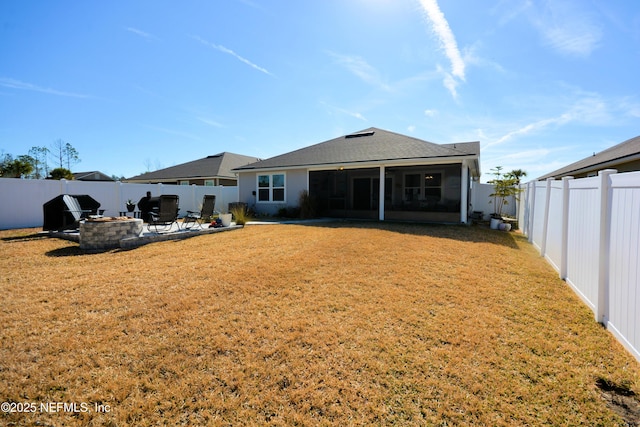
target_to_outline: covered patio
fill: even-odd
[[[255,209],[257,213],[273,214],[283,207],[296,207],[300,202],[300,194],[307,191],[316,208],[317,215],[326,217],[452,223],[468,223],[471,182],[480,176],[480,142],[462,142],[451,144],[438,144],[376,128],[370,128],[235,169],[239,176],[239,199]]]
[[[461,183],[464,179],[461,164],[445,165],[399,166],[356,169],[321,170],[309,172],[309,194],[316,200],[318,212],[320,216],[389,220],[410,220],[458,223],[467,216],[465,203],[460,204],[462,188]]]

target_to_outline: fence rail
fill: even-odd
[[[100,209],[104,209],[107,216],[118,216],[122,211],[126,211],[125,204],[130,199],[136,203],[149,191],[155,196],[166,194],[175,194],[179,196],[180,215],[185,214],[187,210],[199,211],[204,194],[211,194],[216,195],[216,209],[226,209],[229,202],[236,202],[238,197],[237,187],[153,184],[138,184],[115,182],[99,182],[56,180],[27,180],[8,178],[1,178],[0,183],[0,229],[39,227],[43,225],[43,204],[49,200],[61,194],[87,194],[97,200],[101,205]]]
[[[618,174],[615,170],[603,170],[595,177],[576,179],[568,177],[561,180],[533,181],[523,185],[523,194],[518,215],[521,228],[531,242],[558,272],[560,277],[567,282],[593,312],[596,321],[603,323],[622,344],[640,361],[640,172],[634,172]]]

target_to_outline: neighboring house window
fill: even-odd
[[[205,186],[214,186],[215,184],[214,185],[214,180],[205,180],[204,183]]]
[[[272,174],[270,175],[258,175],[258,202],[285,202],[285,174]]]
[[[189,181],[187,180],[183,181],[180,181],[180,185],[189,185]]]

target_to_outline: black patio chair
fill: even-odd
[[[166,231],[170,230],[173,224],[177,222],[179,206],[179,197],[176,195],[162,195],[157,197],[157,207],[154,207],[149,213],[149,220],[147,224],[147,228],[150,232],[153,226],[156,232]]]
[[[187,215],[183,218],[182,227],[184,229],[191,229],[197,227],[203,229],[202,224],[209,221],[214,212],[216,196],[214,195],[204,195],[201,210],[199,211],[187,211]]]

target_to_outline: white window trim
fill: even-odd
[[[287,177],[286,172],[282,171],[283,172],[256,173],[256,203],[265,204],[282,204],[287,202]],[[275,201],[273,199],[273,175],[284,175],[284,186],[282,188],[284,191],[283,200],[279,200]],[[269,176],[269,187],[259,187],[259,176]],[[260,200],[259,193],[261,189],[269,189],[269,200]],[[279,190],[281,187],[274,187]]]

